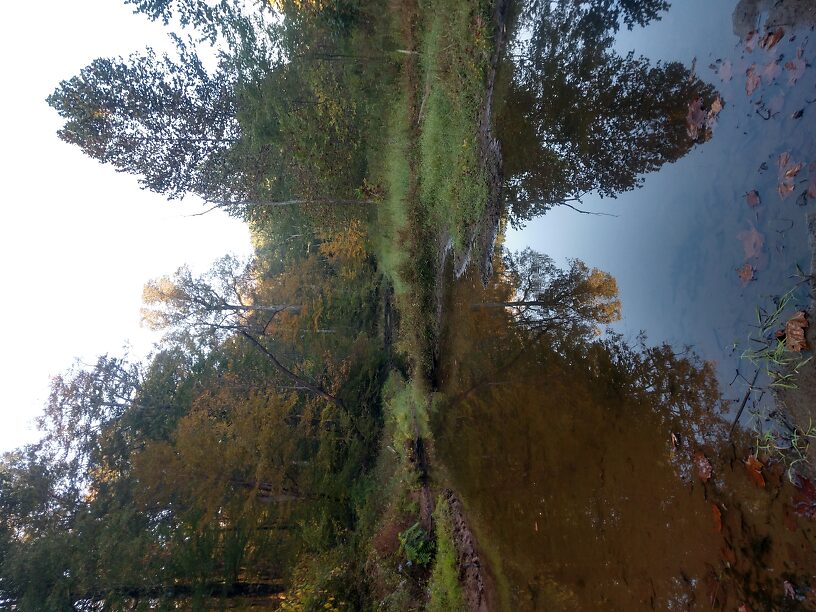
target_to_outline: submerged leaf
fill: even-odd
[[[757,190],[753,190],[746,194],[746,201],[749,207],[754,208],[761,204],[760,196]]]
[[[754,455],[749,455],[745,462],[746,468],[749,476],[758,487],[765,488],[765,480],[761,472],[761,471],[764,466]]]
[[[768,32],[762,38],[759,43],[760,47],[766,50],[770,50],[781,40],[784,35],[784,30],[780,28],[772,32]]]
[[[756,69],[756,64],[752,64],[746,71],[746,84],[745,88],[748,96],[751,96],[753,93],[759,86],[761,82],[760,77]]]
[[[738,233],[737,237],[742,243],[746,259],[757,257],[761,254],[764,243],[764,236],[760,233],[752,226],[751,229]]]
[[[803,48],[798,48],[796,58],[785,63],[785,68],[788,74],[789,85],[794,85],[803,74],[806,66],[806,62],[803,58]]]
[[[766,65],[762,70],[761,75],[764,81],[768,84],[772,83],[775,78],[780,72],[781,68],[777,60],[773,60]]]
[[[805,331],[809,324],[807,318],[807,313],[803,311],[797,311],[795,315],[788,320],[785,325],[785,341],[787,349],[793,352],[800,352],[803,350],[808,350],[808,346],[805,335]]]
[[[749,263],[744,264],[744,265],[737,269],[738,276],[744,286],[748,284],[754,277],[754,267]]]

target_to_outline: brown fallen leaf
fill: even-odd
[[[789,581],[785,580],[783,584],[784,593],[786,598],[795,599],[797,598],[795,589],[793,585]]]
[[[796,58],[785,63],[785,69],[788,74],[788,79],[789,85],[793,86],[804,73],[806,63],[803,58],[804,50],[800,47],[797,51]]]
[[[781,72],[781,67],[778,61],[774,60],[765,65],[765,66],[762,70],[761,75],[766,84],[771,84],[776,77]]]
[[[721,512],[718,506],[714,503],[711,504],[713,518],[714,522],[714,530],[717,534],[722,532],[722,517]]]
[[[783,38],[784,34],[784,30],[780,28],[772,32],[767,32],[762,38],[759,43],[759,46],[764,49],[769,51],[771,49]]]
[[[800,352],[809,348],[805,336],[806,330],[809,324],[806,311],[797,311],[795,315],[788,320],[785,325],[785,338],[786,348],[793,352]]]
[[[745,286],[753,280],[754,276],[754,269],[749,262],[737,269],[738,277],[742,283],[743,286]]]
[[[744,42],[744,46],[746,50],[750,53],[752,52],[757,42],[758,36],[758,32],[752,29],[746,36]]]
[[[765,488],[765,480],[761,472],[763,465],[754,455],[749,454],[749,455],[745,462],[746,469],[750,478],[754,481],[755,484],[761,488]]]
[[[803,166],[803,162],[800,162],[795,164],[791,164],[785,169],[784,174],[784,178],[794,178],[801,170]]]
[[[751,96],[761,83],[760,76],[757,72],[756,64],[752,64],[746,71],[746,84],[745,88],[748,96]]]
[[[779,180],[777,189],[781,199],[784,199],[794,191],[795,187],[794,179],[802,169],[802,162],[795,163],[791,161],[790,153],[785,152],[780,155],[777,163]]]
[[[738,612],[752,612],[751,608],[746,604],[742,604],[738,609]]]
[[[730,60],[726,59],[722,63],[717,72],[720,79],[724,82],[730,81],[733,76],[733,68],[732,64]]]
[[[746,259],[757,257],[761,254],[764,244],[764,236],[760,233],[752,226],[749,230],[746,230],[737,234],[737,239],[741,241],[742,243]]]
[[[694,463],[697,468],[698,475],[702,482],[706,482],[712,477],[712,467],[709,461],[701,451],[697,451],[695,454],[693,459]]]
[[[757,190],[752,190],[746,194],[746,201],[749,207],[754,208],[761,204],[761,199],[759,194]]]

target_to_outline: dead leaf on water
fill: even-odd
[[[792,119],[799,119],[803,116],[804,112],[804,108],[803,108],[794,112],[791,116]]]
[[[752,64],[746,71],[746,83],[745,87],[747,95],[751,96],[753,93],[759,86],[761,82],[760,80],[760,76],[757,72],[756,64]]]
[[[761,471],[764,466],[754,455],[750,454],[749,455],[745,462],[746,469],[750,478],[752,479],[755,484],[761,488],[765,488],[765,480],[761,472]]]
[[[702,452],[698,450],[695,454],[693,459],[694,463],[697,468],[698,475],[702,482],[706,482],[712,477],[712,467],[710,462]]]
[[[761,254],[764,243],[764,236],[751,225],[751,228],[737,234],[737,239],[741,241],[742,243],[746,259],[757,257]]]
[[[807,319],[807,313],[804,311],[797,311],[795,315],[788,320],[785,325],[785,338],[786,348],[793,352],[800,352],[809,348],[806,340],[805,333],[809,323]]]
[[[721,81],[726,82],[731,80],[733,76],[733,68],[732,64],[730,60],[727,59],[722,62],[717,71],[717,74]]]
[[[761,75],[766,84],[771,84],[775,78],[780,72],[781,68],[777,60],[773,60],[765,66],[762,70]]]
[[[795,184],[794,180],[803,167],[802,162],[795,163],[791,161],[790,153],[785,152],[780,155],[778,162],[778,174],[779,178],[778,185],[778,192],[781,199],[784,199],[793,192],[795,188]]]
[[[804,52],[801,46],[797,51],[796,57],[793,59],[785,63],[785,69],[788,74],[788,79],[789,85],[793,86],[803,74],[806,66],[806,62],[803,58]]]
[[[768,51],[772,49],[784,36],[784,30],[780,28],[772,32],[767,32],[762,38],[759,43],[760,47]]]
[[[759,194],[757,190],[752,190],[746,194],[746,201],[749,207],[754,208],[761,204],[761,199]]]
[[[745,36],[744,47],[747,52],[751,53],[756,45],[758,37],[758,31],[752,30]]]
[[[738,276],[743,286],[746,286],[749,282],[753,280],[754,276],[754,267],[749,263],[747,263],[737,269]]]

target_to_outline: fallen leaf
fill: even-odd
[[[752,52],[757,42],[758,32],[752,29],[745,37],[744,46],[746,50],[750,53]]]
[[[761,472],[762,468],[764,467],[762,463],[758,461],[754,455],[749,454],[749,455],[745,462],[746,468],[749,476],[758,487],[765,488],[765,480]]]
[[[784,178],[794,178],[801,170],[803,166],[802,162],[800,162],[795,164],[791,164],[785,169],[784,174]]]
[[[706,482],[712,477],[712,467],[709,461],[702,452],[699,451],[694,454],[694,463],[697,467],[698,475],[702,482]]]
[[[803,116],[804,112],[804,109],[800,109],[796,111],[791,115],[792,120],[793,119],[799,119]]]
[[[753,280],[754,276],[754,269],[749,262],[737,269],[738,277],[745,287],[749,282]]]
[[[724,82],[731,81],[733,74],[733,68],[732,63],[727,58],[721,65],[717,73],[720,79]]]
[[[790,86],[794,85],[803,74],[806,66],[806,62],[803,58],[803,48],[798,48],[796,58],[785,63],[785,69],[788,74],[788,80]]]
[[[797,198],[796,203],[798,206],[803,207],[807,205],[808,203],[808,192],[806,191],[802,191]]]
[[[794,586],[789,581],[785,580],[783,584],[784,592],[786,598],[796,599],[796,592]]]
[[[807,313],[803,311],[797,311],[795,315],[788,320],[785,325],[785,338],[786,348],[793,352],[800,352],[803,350],[808,350],[808,345],[805,336],[805,331],[809,324],[807,318]]]
[[[673,448],[677,449],[678,448],[680,443],[679,440],[678,436],[674,433],[672,431],[671,436],[671,441]]]
[[[746,194],[746,201],[749,207],[754,208],[761,204],[761,199],[759,194],[757,190],[753,190]]]
[[[794,191],[795,187],[794,179],[801,170],[803,165],[802,162],[792,163],[789,152],[784,152],[779,156],[778,163],[779,174],[778,191],[781,199],[784,199]]]
[[[759,42],[759,46],[764,49],[769,51],[771,49],[781,40],[784,35],[784,30],[780,28],[772,32],[766,33]]]
[[[746,77],[747,77],[745,89],[748,96],[751,96],[761,83],[760,76],[757,72],[756,68],[756,64],[752,64],[746,71]]]
[[[746,604],[742,604],[738,609],[738,612],[752,612],[751,608]]]
[[[709,119],[717,116],[723,107],[723,103],[722,98],[718,95],[711,104],[709,112]]]
[[[776,77],[780,73],[781,69],[779,62],[777,60],[773,60],[766,65],[762,70],[761,75],[766,84],[771,84]]]
[[[746,259],[757,257],[761,254],[764,243],[764,236],[760,233],[752,226],[751,229],[738,233],[737,237],[742,243]]]
[[[714,502],[711,505],[714,522],[714,530],[717,534],[722,532],[722,517],[721,512],[718,506]]]

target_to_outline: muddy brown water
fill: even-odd
[[[622,302],[622,319],[605,335],[552,329],[536,334],[519,322],[518,312],[495,305],[512,299],[517,288],[500,262],[489,286],[484,288],[475,273],[451,283],[446,303],[440,369],[442,404],[433,417],[436,456],[460,497],[491,573],[499,608],[509,610],[816,609],[816,500],[806,492],[790,457],[757,449],[756,433],[781,428],[766,362],[753,363],[741,356],[756,335],[756,308],[772,310],[783,294],[792,292],[779,326],[796,310],[809,308],[811,250],[805,218],[816,204],[808,190],[816,179],[814,44],[814,2],[690,1],[675,4],[659,21],[613,31],[556,29],[567,50],[534,23],[516,24],[515,66],[505,70],[528,85],[509,90],[515,101],[497,111],[511,206],[528,217],[525,229],[509,231],[504,246],[548,252],[562,267],[573,256],[616,277]],[[633,82],[630,91],[664,100],[643,111],[642,126],[614,115],[636,107],[623,91],[612,97],[584,95],[594,103],[581,106],[581,87],[600,86],[589,74],[634,74],[636,66],[624,63],[629,50],[647,59],[649,70],[678,60],[684,69],[648,84]],[[690,101],[671,98],[692,93],[725,101],[708,134],[689,143],[676,128]],[[535,208],[534,197],[568,193],[578,185],[591,188],[579,206],[619,215],[614,218]],[[600,198],[592,174],[616,167],[604,180],[616,199]],[[655,140],[634,138],[637,131],[654,133],[672,145],[634,153],[632,146],[654,147]],[[759,44],[767,32],[784,31],[769,49]],[[575,14],[552,13],[552,23],[576,23]],[[553,152],[570,155],[571,166],[558,169]],[[785,173],[801,161],[802,165],[785,188]],[[750,207],[746,195],[756,189],[760,204]],[[732,435],[732,421],[744,403],[744,414]],[[740,279],[738,270],[748,264],[753,279]],[[628,150],[603,149],[611,142],[627,143]],[[745,464],[755,454],[763,466],[753,470]],[[563,127],[542,131],[545,119]],[[521,48],[538,35],[538,49]],[[592,50],[586,41],[610,39]],[[552,112],[552,106],[561,103],[571,112]],[[764,72],[751,84],[751,69]],[[670,92],[661,98],[658,81]],[[605,103],[615,111],[597,111]]]

